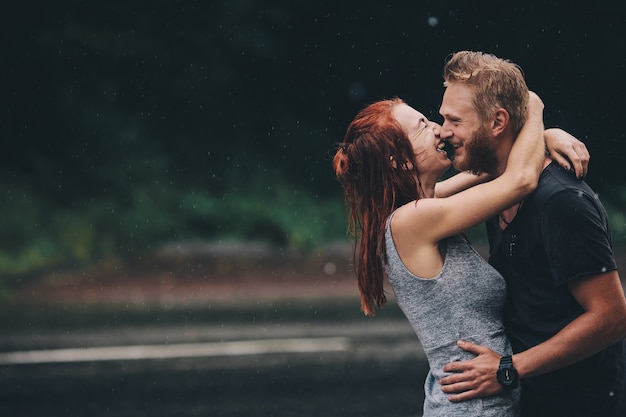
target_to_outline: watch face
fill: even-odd
[[[497,378],[500,384],[505,388],[516,388],[518,381],[518,375],[515,369],[511,365],[511,367],[502,368],[497,371]]]

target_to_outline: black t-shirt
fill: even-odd
[[[567,283],[583,276],[593,275],[617,269],[613,255],[607,215],[601,203],[589,186],[553,163],[542,172],[537,190],[526,199],[511,224],[504,230],[500,229],[496,217],[487,223],[490,246],[490,262],[504,277],[507,283],[507,299],[503,313],[503,318],[514,352],[521,352],[550,338],[584,312],[570,291]],[[575,365],[522,381],[522,415],[581,415],[626,416],[624,409],[615,412],[598,408],[598,402],[614,409],[617,402],[626,403],[626,345],[623,341]]]

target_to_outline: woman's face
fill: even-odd
[[[451,162],[446,153],[443,149],[444,143],[435,133],[435,129],[439,130],[440,126],[437,123],[429,121],[424,115],[406,104],[399,104],[393,108],[393,116],[400,125],[407,136],[415,153],[420,175],[427,173],[433,173],[439,177],[451,166]]]

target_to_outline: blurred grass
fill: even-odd
[[[284,183],[254,190],[233,188],[230,195],[217,196],[199,188],[182,189],[156,183],[131,187],[122,195],[110,195],[103,193],[65,206],[39,197],[37,193],[19,184],[6,184],[2,207],[3,220],[0,225],[0,293],[37,274],[57,268],[79,268],[105,261],[125,260],[144,257],[173,242],[200,241],[229,243],[247,241],[260,242],[277,247],[306,251],[318,248],[333,242],[347,241],[342,196],[318,198],[308,190],[302,190]],[[626,217],[622,201],[626,201],[626,187],[612,195],[612,201],[603,201],[608,211],[615,247],[626,248]],[[488,245],[483,225],[468,230],[469,238],[482,254]]]
[[[0,224],[0,233],[4,238],[0,243],[0,287],[5,289],[17,280],[54,268],[76,268],[108,260],[125,260],[144,256],[169,243],[184,241],[236,242],[250,241],[303,251],[313,249],[334,241],[346,239],[342,199],[319,199],[308,193],[286,185],[260,190],[244,191],[222,196],[214,196],[201,189],[179,189],[173,186],[143,185],[126,190],[124,195],[110,196],[105,194],[63,206],[43,199],[27,188],[13,184],[5,193],[2,203],[3,220]]]

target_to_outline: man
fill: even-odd
[[[478,355],[472,361],[448,363],[443,369],[451,375],[441,378],[442,389],[452,402],[490,395],[522,383],[522,416],[626,416],[626,301],[613,256],[606,212],[592,190],[572,173],[546,157],[537,190],[524,201],[510,208],[488,223],[490,262],[506,279],[509,293],[502,317],[515,354],[505,358],[487,348],[459,340],[459,347]],[[488,54],[464,51],[452,55],[444,67],[445,90],[440,111],[444,119],[440,134],[454,149],[454,167],[460,171],[486,172],[496,176],[503,172],[515,137],[525,119],[527,89],[521,70],[513,63]]]

